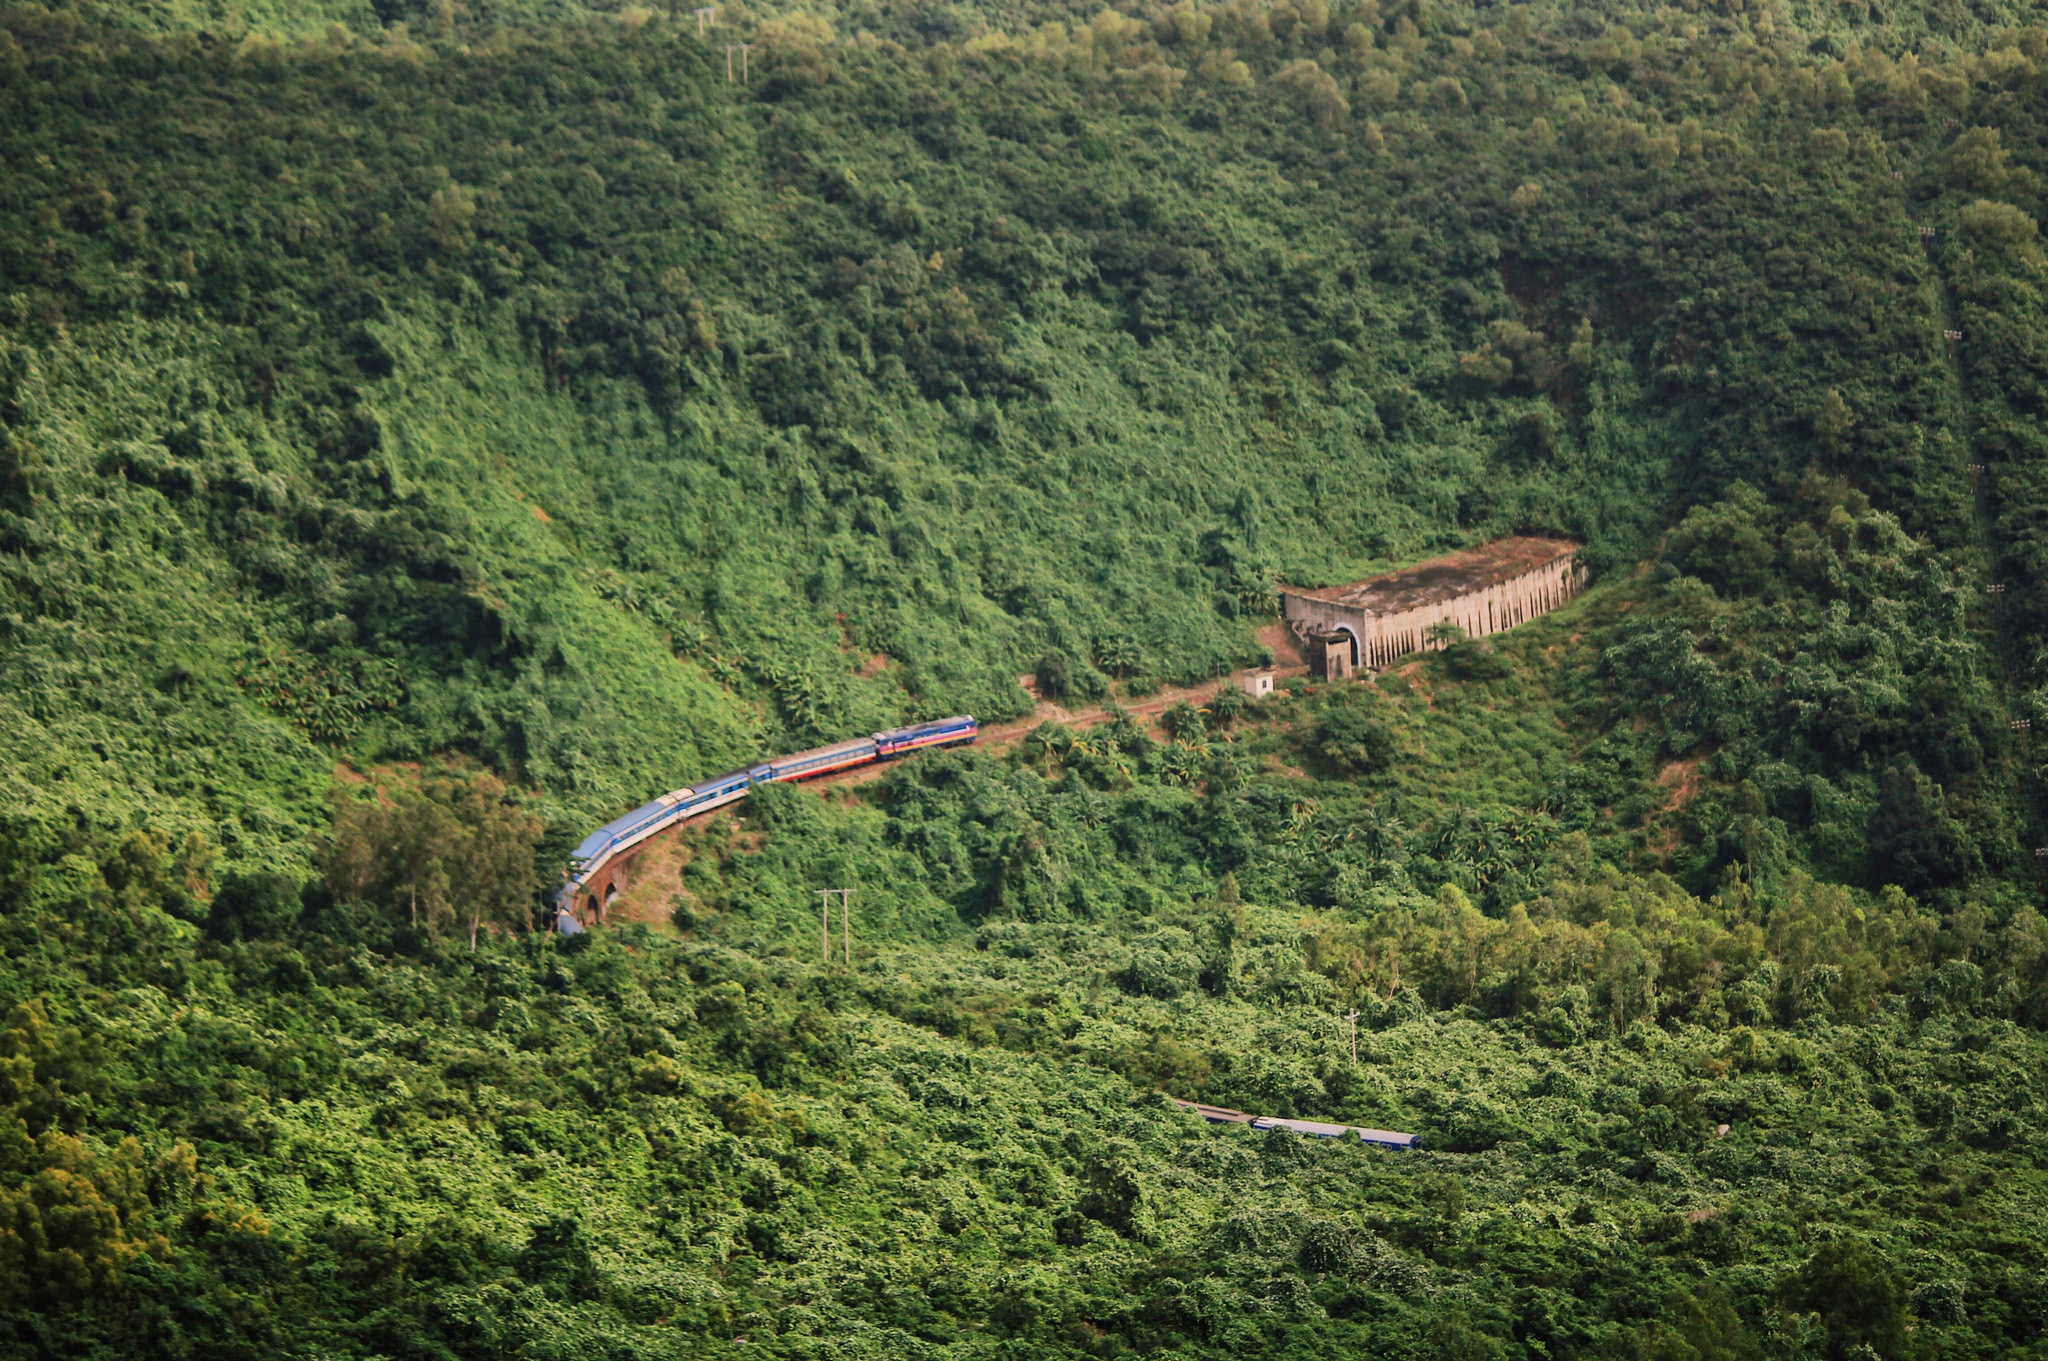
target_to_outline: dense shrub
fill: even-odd
[[[1369,708],[1355,705],[1330,708],[1318,721],[1311,740],[1313,753],[1333,772],[1342,775],[1369,775],[1386,768],[1394,757],[1392,733]]]

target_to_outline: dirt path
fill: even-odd
[[[1046,722],[1055,721],[1077,729],[1086,729],[1110,721],[1115,711],[1106,706],[1072,711],[1052,702],[1041,700],[1030,715],[1001,725],[982,728],[976,746],[993,749],[1007,747]],[[1138,702],[1123,706],[1122,712],[1144,721],[1143,726],[1154,732],[1163,731],[1159,721],[1166,711],[1184,700],[1198,705],[1238,682],[1235,674],[1189,687],[1166,687]],[[864,784],[885,776],[895,763],[876,763],[807,781],[806,787],[818,789]],[[1307,673],[1307,665],[1299,663],[1273,667],[1276,677]],[[1276,661],[1281,658],[1280,648],[1275,647]]]

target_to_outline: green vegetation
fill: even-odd
[[[0,1165],[0,1353],[35,1357],[1374,1356],[1400,1358],[2036,1357],[2048,1298],[2048,948],[2038,856],[2048,701],[2040,211],[2048,33],[2017,8],[1787,3],[1601,10],[1318,0],[1005,10],[868,3],[717,15],[525,4],[105,4],[0,9]],[[1578,534],[1596,585],[1545,619],[1354,682],[1199,696],[982,750],[928,755],[832,799],[776,787],[648,857],[658,918],[562,939],[530,930],[567,848],[592,824],[694,775],[923,714],[1024,718],[1036,692],[1079,711],[1262,662],[1279,581],[1329,584],[1528,527]],[[1414,1155],[1206,1126],[1159,1095],[1421,1132]],[[853,887],[852,965],[815,962],[822,886]]]

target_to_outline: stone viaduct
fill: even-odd
[[[1303,643],[1313,672],[1339,678],[1361,668],[1381,668],[1405,655],[1435,646],[1426,635],[1432,627],[1448,621],[1474,638],[1502,631],[1557,607],[1583,588],[1586,572],[1576,561],[1577,543],[1557,538],[1520,534],[1350,585],[1320,589],[1281,586],[1283,617]]]

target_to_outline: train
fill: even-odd
[[[924,750],[973,744],[979,736],[978,720],[972,715],[958,715],[780,756],[666,793],[592,831],[571,853],[566,882],[555,897],[559,930],[576,920],[572,908],[594,879],[622,854],[682,820],[740,801],[758,784],[800,781],[876,762],[898,759]]]
[[[1402,1151],[1420,1148],[1422,1139],[1416,1134],[1297,1119],[1254,1115],[1237,1110],[1166,1096],[1167,1100],[1176,1107],[1193,1112],[1212,1124],[1231,1123],[1244,1124],[1255,1130],[1283,1129],[1309,1137],[1340,1140],[1350,1136],[1367,1145],[1391,1150]]]

